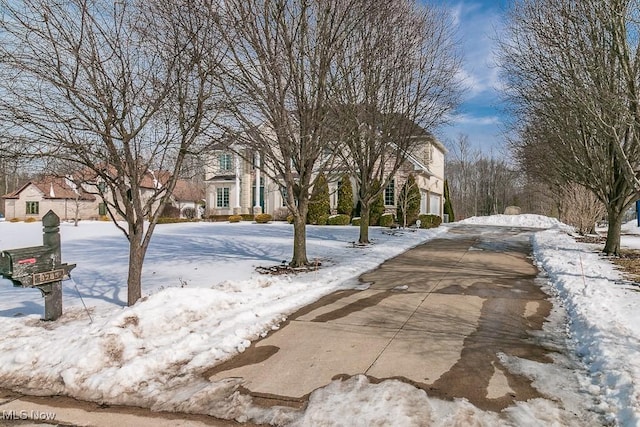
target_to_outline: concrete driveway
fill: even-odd
[[[373,383],[387,379],[398,379],[425,390],[429,396],[445,399],[465,398],[481,409],[498,411],[520,401],[542,396],[527,377],[510,372],[497,356],[501,353],[548,364],[564,350],[563,344],[548,339],[548,332],[540,332],[553,307],[536,280],[538,272],[529,259],[531,230],[519,228],[456,225],[442,238],[428,242],[386,262],[377,269],[360,277],[366,290],[347,290],[331,294],[293,314],[279,330],[256,342],[243,353],[204,374],[213,381],[241,377],[245,383],[240,392],[251,395],[254,404],[263,406],[282,405],[303,408],[311,392],[335,380],[364,373]],[[39,421],[36,425],[52,425],[60,422],[70,425],[119,426],[128,425],[153,426],[239,426],[238,422],[219,420],[209,416],[178,413],[154,413],[147,409],[115,406],[107,407],[63,397],[35,397],[0,389],[0,409],[5,414],[19,414],[24,407],[41,414],[56,413],[56,422]],[[578,425],[596,425],[592,415],[585,416],[572,412],[576,417]],[[0,420],[0,426],[35,425],[29,422]],[[572,375],[571,369],[562,374]]]
[[[552,306],[536,281],[537,271],[529,257],[531,230],[505,227],[454,226],[446,238],[430,241],[384,263],[376,270],[363,275],[360,280],[371,285],[365,290],[352,290],[336,292],[295,313],[280,330],[255,343],[242,354],[206,373],[213,381],[231,377],[243,377],[245,390],[258,401],[302,406],[311,392],[335,379],[364,373],[374,381],[392,378],[405,381],[425,390],[431,396],[447,399],[465,398],[481,409],[498,411],[517,402],[541,396],[526,377],[510,373],[501,363],[497,355],[501,353],[542,362],[551,362],[548,350],[532,339],[531,332],[540,330]]]

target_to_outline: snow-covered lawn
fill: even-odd
[[[143,274],[143,301],[126,309],[127,241],[110,222],[81,222],[79,227],[62,224],[63,261],[77,264],[72,280],[64,282],[64,316],[56,322],[40,322],[44,306],[38,290],[13,288],[9,282],[0,279],[0,386],[37,394],[63,394],[99,402],[148,406],[154,409],[198,412],[243,420],[300,425],[330,425],[337,420],[357,420],[362,425],[423,425],[426,419],[434,425],[464,425],[474,419],[480,425],[563,425],[563,419],[551,402],[536,400],[509,408],[501,415],[481,411],[463,399],[448,403],[427,397],[425,392],[395,380],[370,385],[364,376],[335,382],[313,393],[305,412],[287,408],[259,409],[238,392],[222,400],[238,382],[211,383],[202,377],[202,372],[244,350],[253,340],[276,328],[293,311],[337,289],[358,286],[357,276],[411,247],[445,233],[447,229],[408,231],[389,236],[380,228],[371,228],[375,244],[366,248],[355,248],[349,243],[357,239],[358,228],[347,226],[308,227],[308,255],[323,264],[318,271],[291,276],[263,276],[254,267],[276,265],[291,257],[292,228],[289,224],[213,223],[159,225],[146,258]],[[599,399],[591,408],[615,424],[640,425],[640,363],[637,358],[640,347],[640,294],[628,285],[615,284],[619,276],[608,261],[566,235],[566,226],[546,217],[521,215],[469,219],[464,222],[541,228],[533,237],[535,260],[548,278],[547,288],[567,314],[570,343],[589,371],[576,373],[586,393]],[[41,244],[41,224],[7,223],[0,223],[0,250]],[[516,360],[504,361],[515,369],[519,369],[542,381],[542,373]],[[640,237],[624,236],[623,244],[640,244]],[[90,309],[92,322],[82,303]]]

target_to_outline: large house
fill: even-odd
[[[82,185],[77,185],[73,177],[58,177],[48,175],[28,182],[14,192],[1,196],[4,203],[4,214],[7,220],[16,219],[23,220],[29,218],[40,220],[49,210],[53,210],[62,220],[85,219],[98,219],[107,215],[106,203],[97,195],[97,187],[101,184],[92,180],[85,180]],[[181,214],[188,208],[193,209],[197,212],[204,199],[204,188],[187,180],[178,180],[175,189],[170,198],[170,203],[177,208]],[[156,186],[161,184],[157,176],[150,173],[145,175],[141,184],[142,190],[142,197],[148,197],[156,191]],[[112,197],[104,187],[103,192],[106,198]]]
[[[247,148],[233,146],[227,150],[215,150],[210,154],[205,176],[206,188],[206,216],[220,217],[236,214],[254,214],[262,212],[272,214],[276,220],[287,216],[282,190],[282,182],[275,181],[261,169],[260,156]],[[432,136],[425,133],[413,153],[407,154],[403,164],[384,190],[385,211],[395,213],[397,209],[398,196],[409,174],[413,174],[421,195],[420,212],[442,216],[443,211],[444,175],[444,158],[446,150],[442,144]],[[343,173],[329,173],[330,202],[332,211],[336,211],[338,199],[337,189]],[[357,190],[353,178],[354,198]]]

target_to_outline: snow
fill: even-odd
[[[535,234],[534,241],[534,252],[537,263],[546,273],[558,298],[566,309],[570,319],[569,332],[575,344],[577,353],[590,369],[591,388],[601,396],[600,409],[621,425],[640,425],[640,361],[637,357],[640,347],[640,325],[638,321],[638,307],[640,303],[640,288],[620,282],[621,275],[608,260],[584,245],[580,245],[568,236],[549,231]]]
[[[64,282],[64,316],[56,322],[40,322],[44,306],[39,291],[12,287],[10,282],[0,279],[0,386],[34,394],[62,394],[96,402],[145,406],[158,410],[204,413],[224,418],[280,425],[343,425],[345,419],[353,425],[480,425],[582,425],[571,415],[587,408],[611,425],[640,426],[640,324],[636,310],[640,303],[639,290],[621,279],[619,272],[590,246],[576,243],[567,233],[570,228],[554,219],[533,215],[498,216],[470,218],[459,223],[536,228],[533,239],[534,260],[542,272],[541,284],[554,298],[554,311],[541,336],[560,345],[568,341],[577,358],[558,357],[552,365],[501,355],[501,360],[510,369],[528,376],[540,390],[563,401],[537,399],[519,403],[498,414],[481,410],[462,398],[449,402],[429,397],[425,392],[395,379],[374,383],[363,375],[333,382],[312,393],[304,410],[279,407],[264,409],[253,405],[249,397],[233,392],[240,384],[238,378],[212,383],[201,377],[205,370],[245,350],[251,342],[280,325],[293,311],[333,291],[358,286],[357,277],[381,262],[427,240],[447,236],[448,225],[432,230],[405,231],[392,235],[377,227],[370,230],[375,243],[367,248],[352,247],[358,233],[357,226],[308,226],[308,256],[322,265],[318,271],[286,276],[266,276],[256,273],[255,267],[277,265],[291,256],[293,231],[290,224],[216,223],[165,224],[157,227],[143,268],[143,299],[132,307],[126,307],[127,240],[112,223],[81,221],[78,227],[65,223],[61,225],[63,261],[77,264],[70,281]],[[4,222],[0,224],[0,249],[41,245],[41,225]],[[622,245],[640,247],[640,230],[632,224],[625,224]],[[575,372],[576,383],[563,382],[562,370]]]
[[[485,225],[506,226],[510,226],[547,229],[554,228],[568,232],[574,231],[573,229],[557,220],[558,219],[539,215],[528,214],[516,215],[501,215],[473,217],[457,222],[460,224],[470,224]]]

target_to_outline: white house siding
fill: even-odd
[[[214,180],[207,183],[206,215],[232,215],[235,213],[243,213],[241,212],[234,212],[234,208],[237,206],[236,191],[236,185],[234,180]],[[218,189],[223,189],[228,188],[229,198],[229,207],[218,207]],[[241,198],[243,193],[241,189]]]

